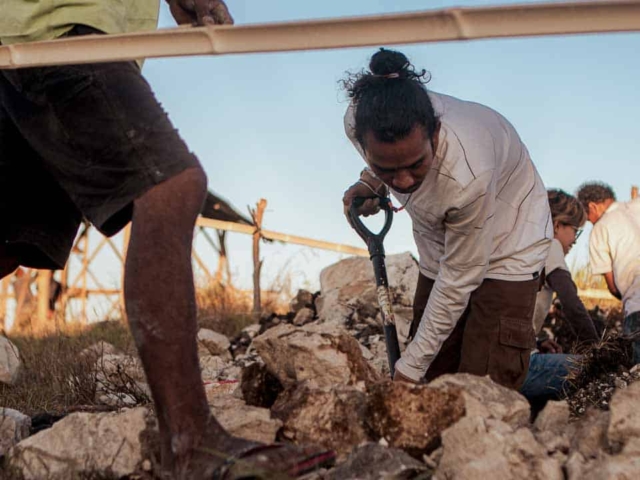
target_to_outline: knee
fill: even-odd
[[[195,219],[201,213],[207,191],[207,178],[203,169],[198,167],[185,170],[175,178],[176,182],[173,184],[170,192],[171,198],[169,201],[175,212],[187,218]],[[166,204],[162,206],[166,208]]]
[[[207,191],[207,177],[202,167],[192,167],[156,186],[136,201],[134,216],[148,218],[172,216],[172,211],[184,218],[196,217],[201,211]]]
[[[182,189],[184,190],[180,193],[185,196],[187,200],[186,202],[191,204],[198,209],[196,213],[200,213],[207,194],[207,178],[206,174],[202,168],[198,167],[186,170],[184,173],[187,177],[186,181],[187,185]]]
[[[172,186],[173,194],[180,199],[179,203],[196,205],[199,211],[201,209],[207,192],[207,175],[201,167],[194,167],[186,170],[174,177],[175,182]]]

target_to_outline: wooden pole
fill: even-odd
[[[0,281],[0,333],[4,333],[6,326],[6,321],[7,303],[9,296],[10,280],[11,276],[8,275]]]
[[[16,303],[14,318],[11,331],[23,334],[27,333],[34,334],[34,328],[33,296],[31,290],[31,281],[32,283],[31,269],[25,269],[20,266],[15,273],[15,278],[13,285]]]
[[[58,328],[60,324],[66,323],[67,312],[69,296],[69,284],[68,286],[69,278],[69,263],[68,261],[61,274],[61,282],[60,309],[56,316],[56,324]]]
[[[215,275],[215,281],[219,284],[224,284],[225,282],[223,279],[226,274],[226,284],[231,285],[231,277],[226,244],[226,231],[222,230],[215,230],[218,238],[218,263]]]
[[[129,244],[131,235],[131,222],[125,226],[123,236],[122,264],[121,284],[120,299],[120,306],[122,314],[122,321],[127,323],[126,306],[124,294],[125,270]]]
[[[50,327],[49,313],[50,309],[49,308],[50,292],[52,273],[50,270],[39,270],[37,274],[37,327],[33,329],[35,334],[40,335],[48,333],[52,330]]]
[[[87,324],[87,303],[88,287],[87,282],[88,268],[90,261],[89,254],[90,256],[89,247],[89,236],[88,231],[84,238],[83,261],[82,271],[81,304],[81,321],[85,324]]]
[[[500,6],[483,6],[420,11],[398,14],[234,26],[183,27],[117,35],[90,35],[43,42],[21,43],[0,47],[0,68],[10,68],[133,60],[144,58],[325,49],[449,41],[466,41],[475,39],[633,31],[640,31],[640,0],[602,0],[575,2],[553,2]]]
[[[367,249],[319,240],[267,230],[262,230],[261,233],[264,239],[277,241],[295,244],[357,256],[369,257],[369,253]],[[254,226],[230,222],[199,217],[196,225],[222,230],[231,231],[244,234],[253,235],[255,228]]]
[[[631,191],[631,199],[633,200],[637,198],[638,196],[638,186],[632,186]]]
[[[253,304],[253,314],[254,320],[258,321],[261,314],[261,294],[260,277],[262,265],[263,263],[260,257],[259,245],[261,237],[261,229],[264,212],[267,204],[266,199],[260,199],[256,209],[250,209],[250,213],[253,219],[255,227],[255,230],[253,234],[253,262],[254,266],[253,283],[254,287]]]

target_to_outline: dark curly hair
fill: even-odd
[[[616,201],[616,196],[613,190],[609,185],[602,182],[586,182],[578,188],[576,196],[583,206],[585,210],[589,210],[589,203],[602,203],[608,200]]]
[[[355,137],[364,148],[364,137],[367,132],[371,131],[379,141],[391,143],[404,138],[418,125],[423,127],[428,138],[432,138],[438,126],[438,120],[425,86],[430,77],[426,70],[416,71],[405,55],[399,52],[382,48],[371,57],[368,71],[362,71],[356,74],[350,74],[342,82],[355,108]]]

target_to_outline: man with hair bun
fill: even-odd
[[[577,196],[586,211],[588,220],[594,225],[589,240],[590,272],[595,275],[603,275],[610,293],[623,302],[625,317],[623,327],[624,333],[630,335],[637,334],[640,329],[640,198],[626,202],[617,202],[615,193],[609,185],[599,182],[589,182],[580,186],[577,192]],[[640,338],[633,343],[633,363],[640,363]]]
[[[347,210],[356,196],[368,198],[358,212],[363,215],[377,214],[379,198],[390,190],[411,217],[414,235],[419,254],[420,273],[414,301],[414,316],[407,348],[395,366],[395,379],[412,382],[428,381],[444,373],[465,372],[490,377],[500,384],[515,389],[520,388],[525,379],[535,338],[532,320],[536,298],[553,231],[546,190],[525,146],[514,128],[503,116],[486,106],[430,91],[425,88],[426,71],[417,71],[402,52],[381,49],[371,59],[370,70],[349,76],[344,83],[351,101],[345,117],[346,133],[367,164],[359,180],[346,191],[342,202]]]

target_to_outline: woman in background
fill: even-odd
[[[568,327],[574,333],[576,344],[587,345],[596,342],[599,338],[592,320],[579,296],[565,259],[580,235],[586,220],[586,214],[581,204],[575,197],[559,189],[549,189],[548,196],[554,230],[554,236],[545,265],[545,274],[544,283],[537,297],[533,321],[536,334],[540,335],[544,321],[550,309],[555,293],[561,303]],[[565,380],[578,356],[562,353],[562,348],[552,339],[537,341],[537,350],[532,353],[528,374],[520,392],[531,400],[557,398],[562,392]]]

